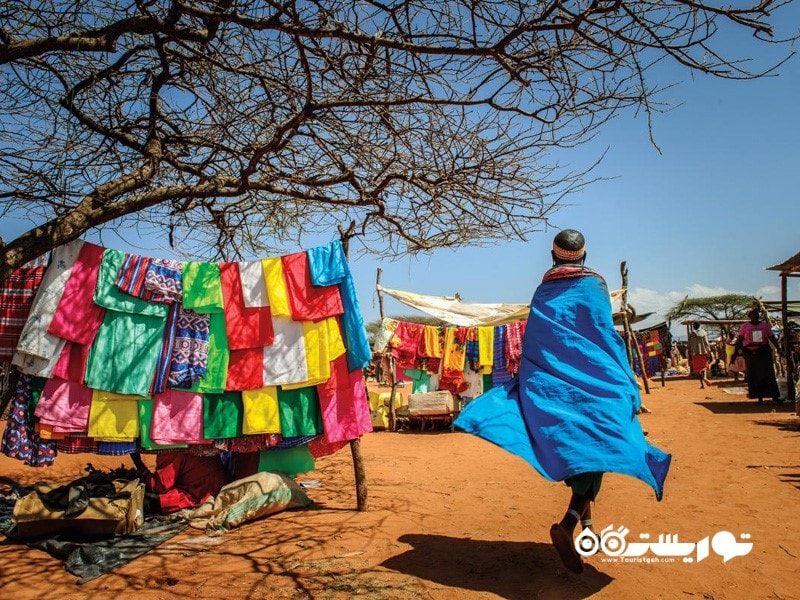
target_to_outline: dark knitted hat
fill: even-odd
[[[565,229],[558,233],[553,240],[553,253],[556,258],[565,261],[576,261],[582,258],[585,254],[585,241],[584,237],[579,231],[572,229]]]

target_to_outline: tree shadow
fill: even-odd
[[[800,432],[800,419],[792,418],[793,419],[779,420],[757,420],[752,422],[757,425],[774,427],[781,431],[787,431]]]
[[[788,483],[796,488],[800,491],[800,465],[747,465],[747,469],[767,469],[769,473],[773,475],[779,480],[784,483]],[[796,472],[787,472],[791,470]]]
[[[790,414],[795,412],[795,402],[786,402],[782,404],[777,404],[770,400],[765,399],[764,404],[760,405],[754,400],[744,398],[740,400],[718,400],[695,402],[694,404],[705,408],[715,414],[758,414],[783,413]]]
[[[590,563],[585,563],[584,571],[580,576],[572,575],[562,565],[554,549],[550,544],[537,542],[515,542],[495,540],[482,540],[425,534],[409,534],[399,537],[399,542],[412,545],[412,549],[383,561],[380,566],[414,577],[430,581],[447,587],[491,593],[510,600],[533,598],[581,599],[593,595],[613,581],[611,577],[598,571]]]

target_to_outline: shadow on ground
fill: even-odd
[[[587,563],[582,575],[573,575],[563,568],[553,547],[549,543],[482,540],[423,534],[410,534],[399,537],[399,542],[412,545],[412,549],[384,561],[380,566],[414,577],[447,587],[495,594],[510,600],[534,598],[582,599],[591,596],[614,580]]]
[[[790,414],[795,412],[795,402],[785,402],[782,404],[777,404],[771,400],[764,400],[764,404],[759,405],[756,400],[742,398],[735,400],[719,400],[695,402],[696,406],[701,406],[716,414],[760,414],[781,413]]]

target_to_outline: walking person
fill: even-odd
[[[760,307],[754,307],[747,314],[749,322],[742,324],[735,342],[736,353],[742,352],[745,362],[745,369],[748,391],[748,398],[757,399],[758,404],[762,404],[765,397],[772,398],[775,403],[782,404],[786,400],[781,398],[775,374],[772,352],[770,348],[771,343],[780,356],[781,349],[777,339],[772,332],[771,326],[766,320],[762,320]]]
[[[591,529],[591,504],[597,498],[605,472],[621,473],[638,478],[651,486],[660,501],[671,456],[647,443],[637,416],[641,403],[637,382],[629,366],[623,341],[614,326],[608,289],[602,276],[583,265],[586,255],[584,237],[579,231],[568,228],[555,236],[551,253],[553,265],[535,291],[525,332],[519,374],[503,386],[496,387],[468,403],[455,422],[455,426],[485,439],[523,458],[548,480],[565,482],[572,490],[564,516],[550,527],[550,538],[564,566],[575,574],[583,571],[583,563],[574,543],[574,534],[578,524]]]
[[[700,386],[703,390],[708,382],[708,370],[711,357],[711,348],[707,337],[707,333],[698,322],[694,322],[688,336],[688,345],[690,356],[690,367],[692,373],[697,373],[700,380]]]

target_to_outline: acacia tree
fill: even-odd
[[[702,320],[733,320],[746,319],[746,314],[753,306],[758,304],[758,299],[754,296],[738,294],[726,294],[722,295],[696,298],[686,298],[668,310],[665,318],[671,322],[683,318],[696,318]],[[726,333],[730,333],[730,327],[725,326]]]
[[[730,78],[760,77],[777,65],[750,68],[717,48],[719,29],[738,31],[774,43],[772,27],[787,0],[760,0],[737,9],[688,0],[587,0],[526,2],[511,0],[206,0],[60,1],[4,0],[0,18],[0,216],[30,219],[33,228],[0,245],[0,276],[45,251],[99,227],[140,227],[145,234],[164,233],[172,244],[212,259],[278,248],[285,240],[338,228],[347,237],[358,236],[364,247],[390,255],[527,235],[543,228],[561,199],[589,182],[589,171],[562,170],[551,151],[586,142],[601,125],[627,106],[656,111],[660,84],[649,81],[651,68],[660,61],[674,61],[690,70]]]

